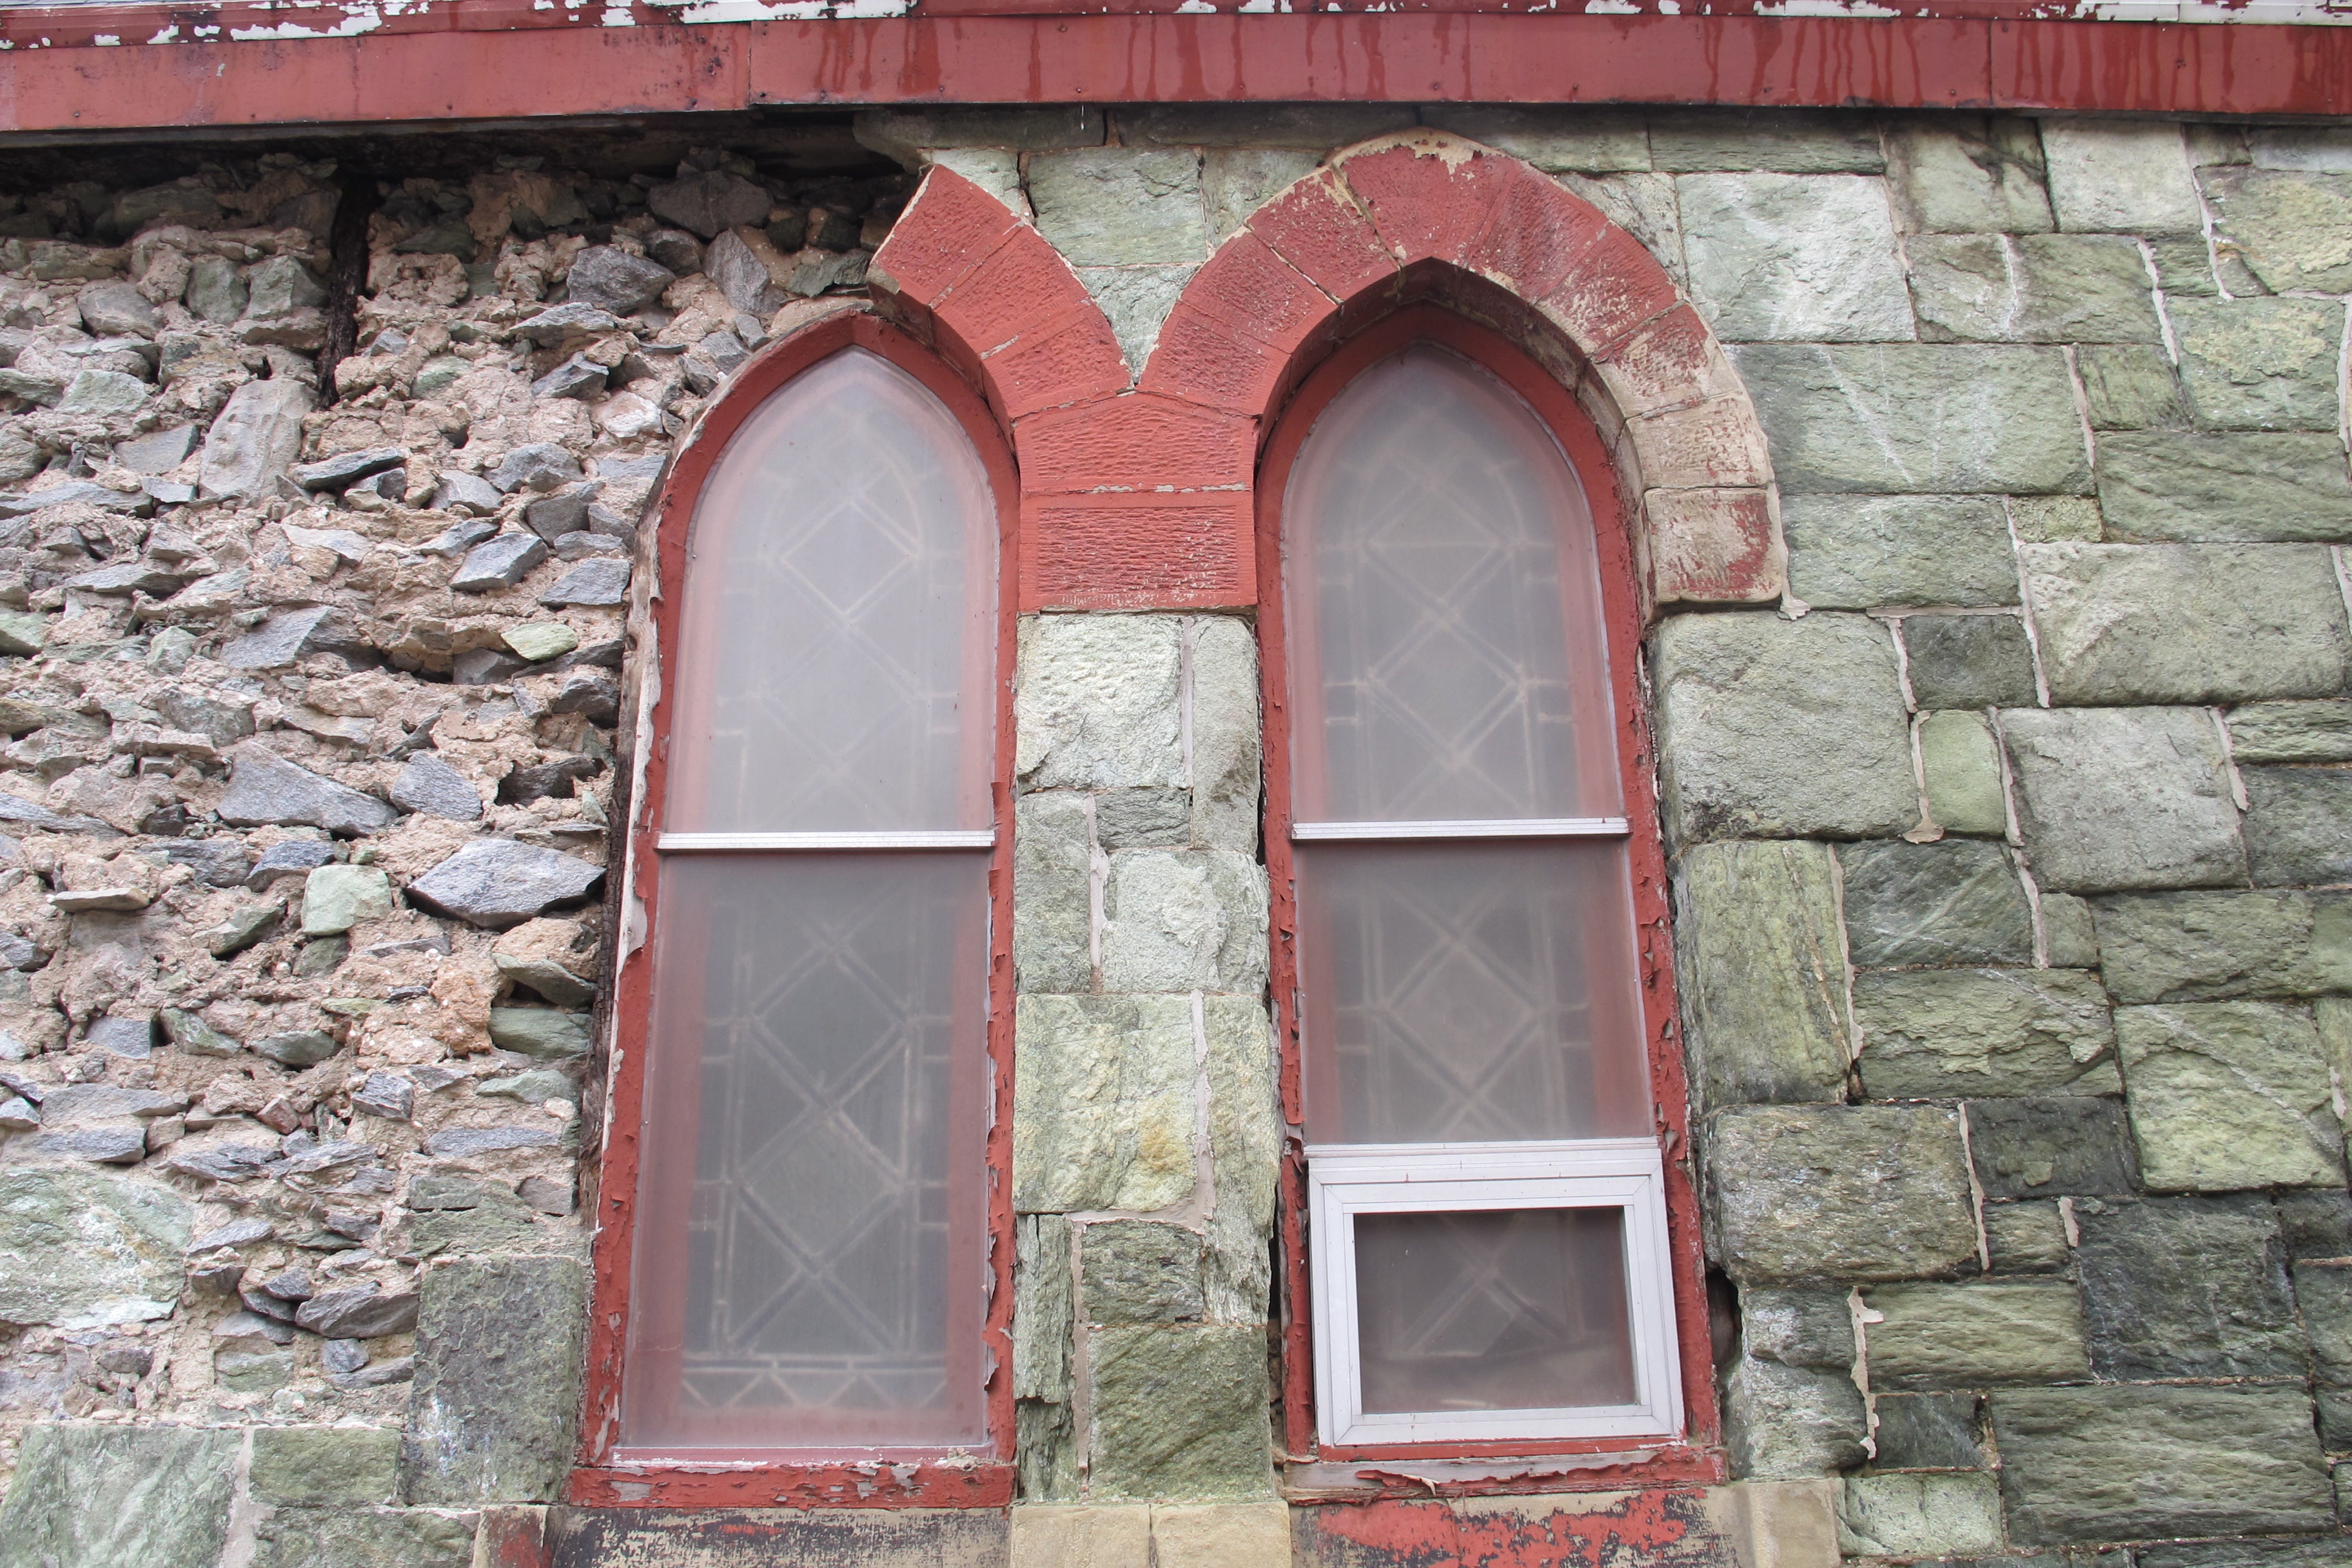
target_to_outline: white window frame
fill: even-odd
[[[1683,1405],[1662,1154],[1654,1139],[1628,1138],[1549,1142],[1310,1146],[1307,1149],[1317,1409],[1320,1441],[1330,1446],[1674,1437],[1682,1432]],[[1624,1260],[1637,1398],[1631,1405],[1366,1415],[1362,1407],[1353,1220],[1358,1214],[1463,1212],[1546,1207],[1612,1207],[1623,1211]]]

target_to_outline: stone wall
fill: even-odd
[[[2342,1122],[2352,1061],[2352,626],[2346,608],[2345,295],[2352,290],[2352,138],[2340,132],[1915,117],[1344,109],[874,114],[858,135],[912,171],[939,162],[999,195],[1071,261],[1139,373],[1181,287],[1244,216],[1337,146],[1419,120],[1528,158],[1648,245],[1725,342],[1769,436],[1790,560],[1780,608],[1666,616],[1647,644],[1710,1258],[1723,1279],[1729,1489],[1708,1505],[1810,1563],[1831,1551],[1772,1498],[1808,1500],[1849,1557],[1971,1560],[2130,1542],[2139,1568],[2334,1562],[2345,1550],[2332,1471],[2352,1450],[2352,1216]],[[582,1161],[593,1159],[606,817],[627,767],[628,584],[638,513],[675,437],[799,297],[855,288],[907,184],[888,169],[820,184],[736,152],[628,178],[497,165],[385,190],[338,404],[318,406],[333,171],[274,154],[158,187],[56,186],[0,196],[0,501],[7,649],[0,1134],[0,1561],[466,1562],[559,1488],[579,1378]],[[1016,1556],[1029,1562],[1257,1563],[1282,1556],[1268,1384],[1276,1155],[1255,637],[1240,614],[1029,616],[1016,691]],[[1343,1526],[1306,1523],[1300,1562],[1383,1562]],[[1480,1505],[1435,1503],[1449,1542],[1465,1555]]]

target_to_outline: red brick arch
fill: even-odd
[[[1627,232],[1525,162],[1448,134],[1420,130],[1348,148],[1264,205],[1190,281],[1139,379],[1132,376],[1107,321],[1066,263],[1036,230],[972,184],[935,167],[874,263],[877,302],[932,341],[981,383],[1012,433],[1021,470],[1024,608],[1219,607],[1255,604],[1253,484],[1259,445],[1295,384],[1350,332],[1406,304],[1433,300],[1498,328],[1561,377],[1612,447],[1646,605],[1766,603],[1782,593],[1784,559],[1767,444],[1748,396],[1709,330],[1654,258]]]

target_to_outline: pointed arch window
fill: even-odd
[[[1288,791],[1268,804],[1292,869],[1318,1436],[1327,1447],[1671,1437],[1683,1420],[1675,1297],[1633,897],[1630,816],[1593,517],[1555,431],[1518,391],[1454,343],[1407,331],[1308,385],[1277,447],[1280,661],[1286,672]]]
[[[902,336],[863,318],[833,332],[736,426],[702,478],[662,578],[677,598],[664,629],[655,749],[630,883],[650,926],[624,974],[614,1138],[635,1169],[607,1174],[608,1192],[635,1174],[624,1257],[599,1259],[627,1279],[616,1387],[591,1399],[591,1458],[607,1463],[992,1454],[992,1373],[1004,1359],[988,1170],[1003,1083],[992,1052],[991,966],[1003,927],[991,900],[1003,884],[996,833],[1003,667],[1000,562],[1008,465],[974,437],[978,402]]]

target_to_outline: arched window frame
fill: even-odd
[[[924,343],[858,306],[829,308],[759,353],[702,417],[667,472],[653,514],[657,569],[649,626],[656,657],[638,671],[635,772],[627,804],[627,858],[615,925],[616,962],[603,1151],[594,1183],[592,1310],[581,1437],[568,1500],[582,1506],[718,1507],[994,1508],[1011,1502],[1015,1481],[1011,1336],[1013,1231],[1010,1185],[1013,993],[1011,979],[1013,680],[1018,586],[1018,487],[1009,438],[986,399]],[[776,391],[851,347],[867,350],[909,375],[944,405],[971,440],[986,473],[997,519],[994,751],[989,782],[996,833],[989,858],[984,1167],[969,1177],[984,1184],[987,1300],[976,1363],[983,1371],[988,1441],[976,1452],[888,1450],[886,1465],[862,1457],[779,1458],[772,1449],[730,1455],[697,1449],[689,1460],[622,1447],[620,1414],[638,1202],[658,896],[658,854],[677,694],[667,682],[677,668],[688,530],[696,505],[731,438]]]
[[[1283,1424],[1295,1483],[1360,1487],[1360,1461],[1412,1460],[1425,1468],[1456,1460],[1465,1483],[1557,1489],[1567,1470],[1638,1450],[1643,1482],[1723,1479],[1699,1213],[1689,1156],[1687,1086],[1675,1006],[1667,874],[1655,798],[1653,741],[1641,675],[1643,608],[1633,548],[1610,451],[1591,418],[1549,371],[1501,334],[1439,305],[1415,303],[1358,330],[1299,380],[1272,425],[1258,464],[1256,547],[1265,745],[1265,838],[1272,911],[1272,991],[1278,1021],[1281,1106],[1287,1125],[1278,1220],[1283,1288]],[[1681,1431],[1674,1439],[1606,1437],[1324,1445],[1318,1440],[1314,1281],[1309,1268],[1309,1183],[1306,1147],[1297,1131],[1305,1125],[1297,886],[1292,829],[1294,746],[1284,598],[1283,505],[1293,468],[1319,415],[1367,370],[1417,341],[1433,342],[1490,373],[1523,399],[1555,437],[1586,494],[1595,528],[1615,736],[1625,803],[1643,1039],[1660,1149],[1680,1387]],[[1565,1468],[1533,1467],[1523,1486],[1493,1459],[1538,1456],[1571,1460]]]

